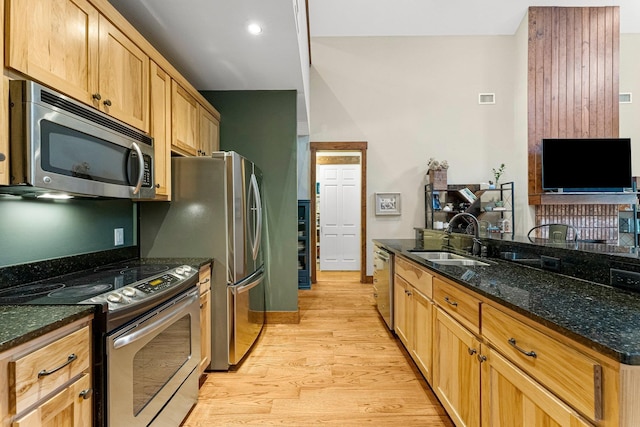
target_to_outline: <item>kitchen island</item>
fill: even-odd
[[[640,293],[570,276],[565,273],[580,268],[585,276],[601,277],[604,266],[590,261],[595,255],[573,251],[564,259],[542,254],[536,248],[482,239],[483,257],[472,256],[459,248],[423,244],[422,240],[406,239],[375,239],[374,243],[395,254],[394,297],[394,331],[456,425],[526,425],[525,420],[535,417],[536,423],[572,426],[640,426],[640,413],[633,402],[634,392],[640,382]],[[635,261],[615,265],[635,269]],[[466,259],[459,263],[453,259],[461,255]]]
[[[594,349],[625,364],[640,365],[640,294],[519,264],[496,257],[482,258],[489,266],[474,265],[470,266],[445,265],[426,260],[413,253],[422,250],[413,239],[390,240],[381,239],[373,241],[396,254],[400,254],[443,275],[476,292]]]

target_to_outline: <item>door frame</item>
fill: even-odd
[[[317,241],[315,228],[317,207],[316,206],[316,164],[318,151],[356,151],[360,152],[361,162],[361,196],[360,211],[361,216],[360,245],[361,251],[360,260],[360,283],[367,283],[366,269],[367,263],[366,252],[366,215],[367,209],[366,200],[367,196],[366,189],[366,159],[367,141],[355,141],[353,142],[310,142],[310,221],[314,225],[310,243],[313,253],[313,262],[311,262],[311,283],[317,283],[316,276],[316,255]]]

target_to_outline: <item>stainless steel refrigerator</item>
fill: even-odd
[[[210,157],[172,157],[172,196],[170,202],[146,202],[139,205],[140,249],[141,257],[213,257],[212,292],[211,304],[212,314],[212,360],[208,370],[225,370],[241,361],[261,332],[265,318],[264,260],[262,248],[262,227],[263,209],[261,199],[262,173],[255,164],[234,152],[216,152]]]

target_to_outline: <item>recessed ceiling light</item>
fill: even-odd
[[[251,34],[256,35],[261,34],[263,30],[261,26],[259,24],[255,23],[250,23],[247,28],[248,32]]]

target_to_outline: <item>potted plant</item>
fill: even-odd
[[[447,170],[449,166],[447,160],[438,161],[431,157],[428,162],[427,181],[433,186],[433,190],[447,190]]]
[[[489,180],[489,188],[496,188],[498,184],[498,182],[500,178],[503,174],[504,173],[505,165],[503,162],[499,167],[498,169],[494,168],[492,168],[493,175],[495,180],[495,184],[494,185],[494,181]]]

